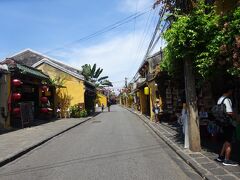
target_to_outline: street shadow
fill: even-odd
[[[52,117],[54,118],[46,119],[36,119],[31,123],[33,124],[25,125],[24,128],[22,128],[20,124],[16,127],[12,127],[11,129],[5,129],[1,128],[0,131],[0,136],[4,134],[10,133],[16,131],[23,129],[40,126],[46,124],[54,122],[65,119],[66,120],[75,119],[73,118],[58,118]],[[96,113],[92,114],[93,117],[97,116],[102,113],[100,112],[94,112]],[[90,115],[89,117],[91,117]]]
[[[110,158],[116,158],[122,156],[128,155],[141,153],[154,154],[159,154],[159,149],[160,145],[158,144],[154,144],[156,145],[145,146],[123,150],[113,152],[102,154],[98,154],[90,156],[77,158],[64,161],[56,162],[57,163],[46,164],[41,166],[37,166],[28,168],[24,168],[12,171],[5,173],[0,173],[0,177],[16,175],[24,173],[30,173],[38,171],[47,170],[55,168],[63,167],[76,164],[89,162],[99,160]]]

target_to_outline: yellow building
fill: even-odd
[[[99,107],[102,106],[103,103],[104,107],[108,106],[107,105],[107,96],[101,93],[102,92],[97,92],[96,105],[97,103]]]
[[[63,111],[67,111],[69,107],[75,105],[79,105],[80,108],[89,110],[90,112],[94,112],[94,104],[96,96],[96,90],[94,84],[91,83],[85,80],[83,74],[82,76],[80,70],[63,63],[58,60],[49,57],[38,52],[34,51],[30,49],[27,49],[12,56],[11,58],[16,61],[35,68],[41,70],[51,78],[57,86],[56,95],[55,99],[56,101],[55,107],[56,106],[60,105]]]
[[[94,110],[95,90],[95,89],[94,85],[84,80],[84,78],[82,75],[72,72],[53,62],[47,59],[43,59],[32,66],[34,67],[40,70],[41,70],[51,78],[51,79],[59,81],[59,82],[56,82],[56,84],[60,83],[61,87],[57,88],[56,95],[56,100],[57,104],[60,104],[61,106],[65,111],[70,107],[77,104],[83,109]]]

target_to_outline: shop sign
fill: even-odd
[[[25,103],[20,103],[21,118],[22,122],[22,126],[23,128],[25,124],[29,124],[32,123],[34,118],[33,113],[33,106],[32,102],[23,102]]]

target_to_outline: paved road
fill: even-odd
[[[0,169],[0,179],[5,180],[81,180],[162,180],[160,179],[171,180],[201,179],[193,170],[180,159],[176,155],[173,151],[166,146],[164,142],[154,135],[137,116],[118,106],[112,106],[111,113],[105,112],[99,115],[90,121],[75,128],[62,135],[55,138],[47,143]]]

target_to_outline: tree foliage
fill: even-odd
[[[224,16],[217,14],[214,6],[206,5],[203,1],[199,1],[196,7],[189,14],[177,13],[174,14],[175,20],[169,29],[165,32],[164,37],[167,42],[167,46],[164,50],[164,59],[161,65],[161,69],[165,70],[171,73],[174,73],[177,61],[181,61],[186,58],[192,58],[196,72],[204,78],[209,77],[215,71],[216,65],[224,65],[229,73],[239,75],[240,73],[239,67],[240,67],[239,53],[240,45],[240,8],[235,9],[232,13]]]
[[[95,63],[92,67],[90,64],[86,64],[82,66],[82,74],[85,78],[86,80],[91,82],[95,84],[96,84],[97,87],[106,87],[113,86],[111,82],[108,80],[108,76],[106,76],[100,77],[100,76],[103,71],[103,69],[101,68],[97,68],[96,64]]]

